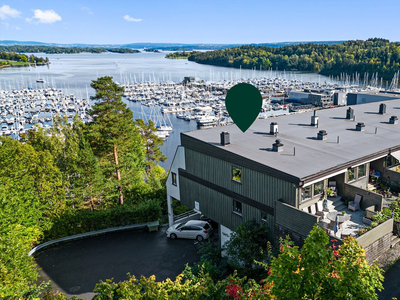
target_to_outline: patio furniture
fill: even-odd
[[[353,210],[354,212],[358,210],[360,210],[360,204],[362,197],[361,195],[357,194],[356,195],[354,201],[350,201],[348,204],[348,208],[349,210]]]
[[[326,216],[328,212],[325,212],[323,208],[323,204],[322,201],[318,201],[316,204],[317,208],[317,210],[315,214],[315,215],[319,216],[323,219],[325,219],[325,215]]]
[[[328,184],[328,188],[333,191],[333,196],[337,196],[337,190],[336,181],[329,181]]]

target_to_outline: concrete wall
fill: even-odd
[[[375,211],[380,211],[382,208],[383,204],[383,200],[382,195],[363,189],[357,187],[350,184],[345,183],[344,186],[342,196],[346,197],[352,200],[354,200],[356,194],[362,195],[362,199],[360,204],[360,208],[363,210],[368,207],[371,206],[375,206]]]
[[[276,204],[275,231],[275,243],[278,244],[279,238],[285,238],[288,234],[293,241],[294,241],[296,245],[302,246],[304,243],[304,241],[315,224],[319,222],[319,217],[305,212],[297,209],[285,203],[280,202],[276,200]]]
[[[393,228],[393,219],[390,219],[374,228],[357,238],[358,243],[365,249],[367,255],[367,259],[370,264],[376,259],[380,257],[384,252],[390,249],[391,244],[391,240]]]
[[[400,182],[400,173],[396,171],[397,167],[396,165],[395,167],[393,167],[386,169],[385,175],[387,182],[388,186],[392,189],[396,190],[396,192],[399,188]]]

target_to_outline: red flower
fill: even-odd
[[[280,250],[283,251],[284,247],[282,246],[280,246]]]
[[[338,255],[338,251],[334,250],[333,253],[336,257]]]

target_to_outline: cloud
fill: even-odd
[[[0,23],[6,28],[7,31],[9,27],[9,23],[5,22]]]
[[[45,10],[45,11],[38,9],[37,9],[33,11],[35,13],[34,14],[33,18],[38,20],[38,23],[44,23],[48,24],[53,23],[57,21],[61,21],[62,20],[61,16],[57,14],[54,10]],[[31,19],[25,19],[29,22],[31,22],[33,20]]]
[[[137,19],[133,18],[128,15],[126,15],[123,17],[126,21],[131,22],[140,22],[143,20],[141,19]]]
[[[6,5],[2,5],[4,6],[0,7],[0,19],[7,19],[8,17],[12,17],[14,18],[19,16],[20,14],[20,12],[14,9],[10,8],[10,6]]]
[[[88,14],[93,15],[93,12],[87,7],[83,6],[82,8],[81,6],[81,10],[86,11]]]
[[[17,30],[21,30],[21,28],[19,27],[14,28]]]

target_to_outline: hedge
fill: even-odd
[[[161,216],[161,208],[158,200],[149,200],[139,204],[135,207],[124,207],[124,206],[106,210],[97,210],[91,211],[87,210],[83,210],[66,213],[54,219],[51,229],[45,232],[42,242],[72,235],[109,228],[129,225],[142,223],[160,220]]]

